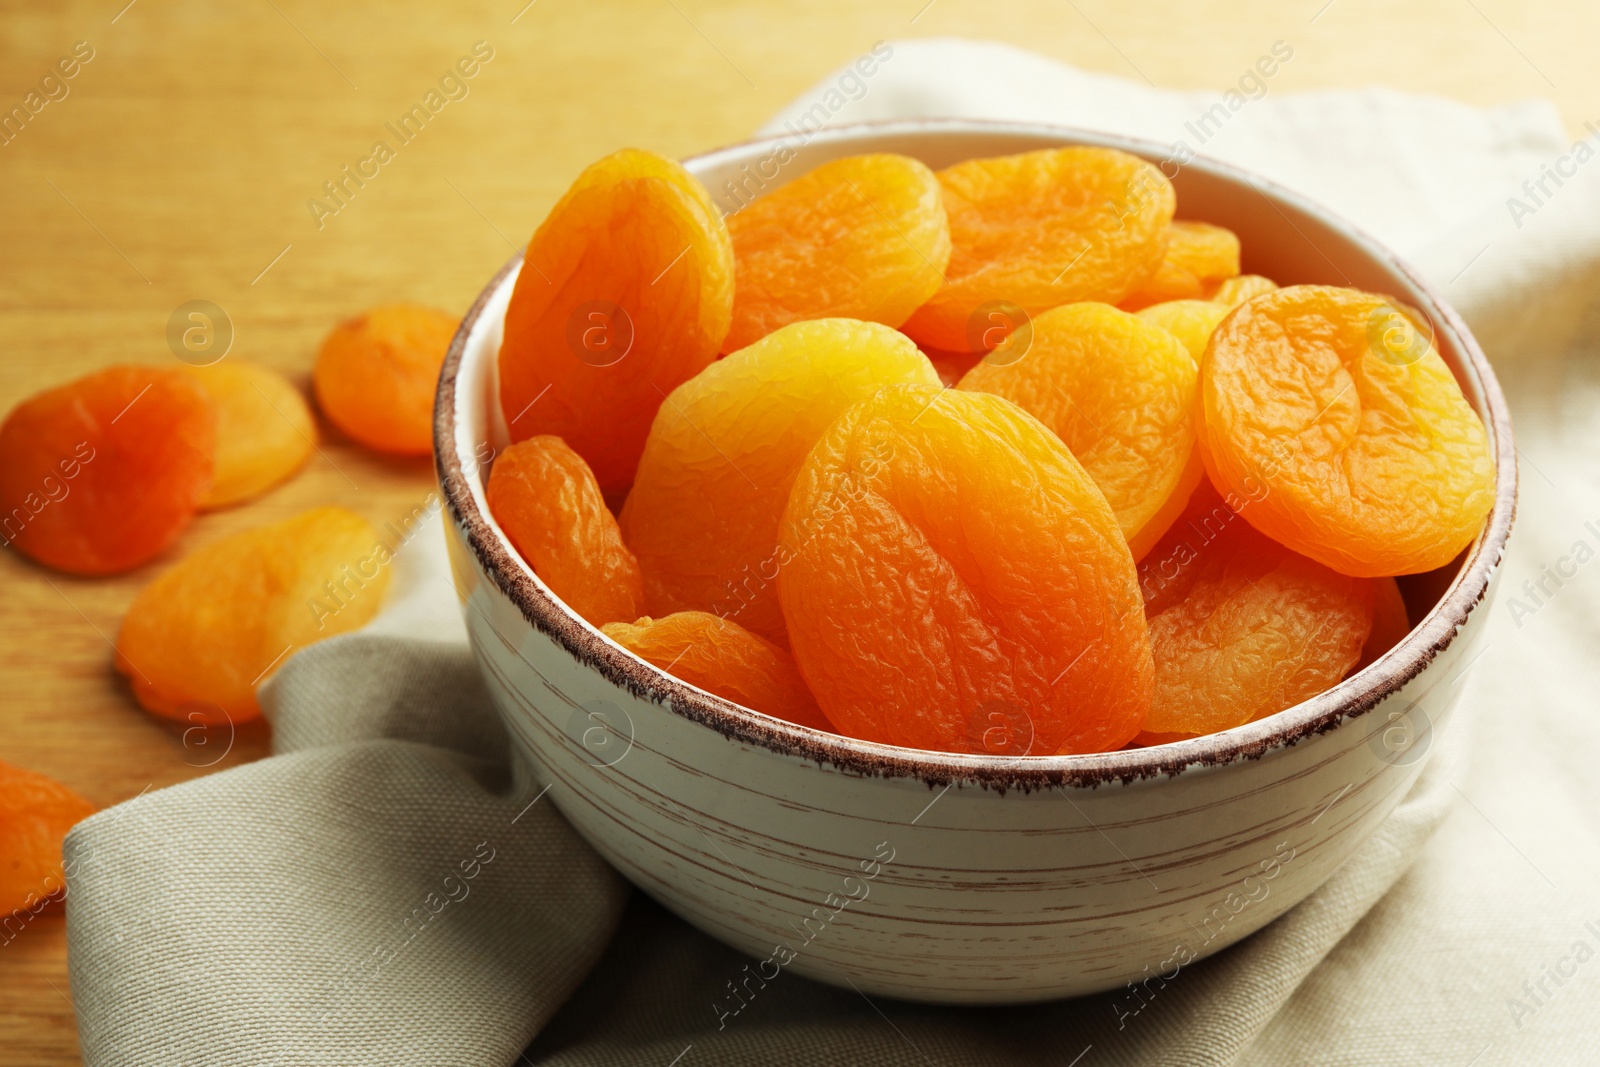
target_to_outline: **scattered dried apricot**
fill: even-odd
[[[376,450],[403,455],[426,455],[432,451],[432,409],[439,373],[460,320],[444,311],[412,304],[395,304],[372,309],[337,326],[323,342],[314,370],[314,387],[319,405],[330,420],[353,439]]]
[[[315,446],[315,424],[309,408],[298,389],[278,372],[256,364],[228,361],[186,370],[213,400],[217,410],[217,440],[213,482],[200,506],[205,509],[222,508],[253,498],[288,478],[306,461]]]
[[[963,162],[939,172],[953,245],[944,285],[904,325],[905,332],[922,344],[951,351],[984,350],[969,328],[985,305],[1004,301],[1032,315],[1063,304],[1086,301],[1120,302],[1145,282],[1161,264],[1175,203],[1174,188],[1158,168],[1122,151],[1093,147],[1069,147]]]
[[[601,627],[604,633],[628,650],[683,681],[751,709],[804,726],[832,732],[833,727],[819,709],[800,676],[789,653],[731,621],[703,612],[686,610],[657,619],[645,616],[632,623],[615,622]]]
[[[889,384],[939,385],[931,365],[911,341],[888,326],[848,319],[829,319],[794,323],[711,365],[669,394],[657,415],[621,516],[624,537],[643,569],[647,609],[656,616],[684,610],[713,611],[772,641],[786,640],[774,582],[785,561],[779,546],[779,523],[801,463],[825,430],[851,406]]]
[[[65,892],[62,865],[62,843],[68,829],[97,810],[94,805],[63,784],[43,774],[0,762],[0,919],[21,911],[37,914],[47,902]]]
[[[1357,662],[1372,625],[1374,582],[1348,577],[1293,552],[1259,533],[1244,518],[1261,503],[1236,497],[1237,511],[1207,482],[1201,482],[1180,519],[1141,564],[1139,571],[1155,665],[1154,694],[1141,743],[1154,743],[1223,730],[1284,710],[1338,683]]]
[[[7,416],[0,433],[0,534],[18,550],[48,567],[76,574],[103,575],[132,569],[162,553],[188,525],[212,483],[218,413],[208,394],[181,370],[133,366],[114,366],[28,398]]]
[[[1205,286],[1202,294],[1204,298],[1231,308],[1236,307],[1258,296],[1275,290],[1279,287],[1272,280],[1260,275],[1239,275]]]
[[[347,509],[323,506],[290,519],[238,533],[198,549],[144,587],[127,613],[117,640],[117,668],[129,678],[138,703],[159,716],[202,723],[242,722],[260,714],[254,687],[295,649],[362,626],[376,613],[388,582],[391,552],[368,522]]]
[[[726,219],[735,257],[736,283],[731,326],[722,351],[740,350],[781,327],[797,321],[841,317],[899,326],[940,287],[950,255],[950,237],[938,179],[924,164],[905,156],[886,153],[848,157],[828,162],[751,203]]]
[[[713,361],[729,329],[734,289],[733,253],[727,229],[702,185],[679,164],[651,153],[629,149],[608,156],[585,170],[533,235],[507,311],[499,365],[502,410],[513,440],[549,433],[563,438],[590,466],[605,494],[620,495],[632,480],[652,420],[664,396]]]
[[[1198,364],[1212,333],[1232,309],[1228,306],[1212,301],[1191,299],[1170,301],[1151,305],[1138,311],[1138,317],[1164,329],[1178,338]]]
[[[485,492],[489,510],[518,552],[558,597],[593,626],[635,619],[642,613],[644,600],[639,563],[626,544],[591,471],[581,457],[556,436],[540,435],[511,445],[496,458]]]
[[[1219,490],[1240,493],[1257,481],[1271,488],[1244,515],[1270,537],[1345,574],[1366,577],[1420,572],[1445,565],[1474,539],[1494,502],[1495,468],[1485,428],[1431,342],[1388,298],[1355,290],[1321,286],[1295,286],[1261,295],[1240,306],[1216,329],[1203,362],[1203,453],[1208,471]]]
[[[1148,707],[1152,664],[1133,561],[1106,499],[1059,439],[1022,409],[995,395],[925,386],[896,386],[854,406],[825,433],[800,467],[781,526],[781,543],[790,558],[777,580],[794,658],[825,714],[842,733],[869,740],[926,749],[1017,755],[1095,752],[1117,748],[1136,735]]]
[[[962,379],[958,388],[998,394],[1019,405],[1056,433],[1095,481],[1113,510],[1136,560],[1144,554],[1176,516],[1202,473],[1195,453],[1197,373],[1196,362],[1176,336],[1131,314],[1102,303],[1077,303],[1053,309],[1033,318],[1031,347],[1015,361],[984,359]]]
[[[1168,226],[1166,252],[1155,273],[1119,304],[1126,310],[1136,310],[1161,302],[1201,298],[1206,291],[1239,274],[1241,249],[1238,237],[1225,228],[1207,223],[1191,221],[1174,221]]]

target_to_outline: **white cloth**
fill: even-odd
[[[831,121],[945,115],[1050,121],[1177,142],[1254,170],[1326,203],[1413,260],[1441,286],[1483,342],[1512,400],[1522,461],[1520,513],[1485,645],[1450,741],[1438,745],[1418,785],[1368,844],[1317,893],[1264,931],[1210,960],[1122,1028],[1107,997],[1023,1009],[949,1010],[876,1002],[794,978],[721,1032],[709,1007],[737,958],[626,889],[516,773],[466,654],[437,534],[418,538],[402,552],[395,604],[370,631],[325,642],[294,656],[264,690],[281,756],[134,800],[88,819],[69,838],[68,944],[85,1058],[89,1064],[397,1064],[1018,1063],[1147,1064],[1589,1064],[1600,1062],[1600,720],[1592,712],[1600,602],[1600,354],[1592,338],[1600,264],[1600,162],[1578,162],[1551,106],[1534,103],[1487,111],[1379,90],[1280,95],[1259,75],[1233,109],[1221,94],[1168,92],[1081,72],[1003,45],[938,40],[896,43],[868,77],[831,75],[772,123],[775,129],[824,100]],[[1523,189],[1559,162],[1563,185]],[[1220,101],[1202,145],[1191,128]]]

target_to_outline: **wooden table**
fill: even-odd
[[[1012,41],[1085,68],[1170,87],[1225,89],[1278,38],[1292,42],[1296,57],[1273,81],[1272,92],[1379,84],[1490,105],[1539,95],[1553,100],[1575,136],[1600,115],[1600,77],[1588,52],[1600,35],[1600,6],[1568,0],[1534,6],[1503,0],[1202,0],[1133,6],[1114,0],[912,0],[875,6],[854,0],[601,0],[312,5],[304,0],[239,0],[229,3],[106,0],[6,7],[0,106],[9,109],[74,49],[93,56],[0,152],[0,409],[40,389],[117,361],[168,362],[167,319],[181,302],[208,299],[224,308],[237,331],[231,355],[277,367],[304,383],[320,338],[336,319],[378,302],[407,298],[461,311],[585,163],[626,144],[679,156],[740,138],[827,72],[883,39],[950,34]],[[227,755],[183,745],[181,732],[139,711],[113,669],[110,641],[132,596],[166,561],[111,580],[87,581],[56,575],[0,552],[0,758],[56,776],[102,806],[268,754],[266,728],[241,729]],[[298,479],[256,502],[197,520],[169,558],[231,532],[337,500],[380,522],[407,513],[432,485],[429,463],[388,461],[358,449],[325,426],[323,447]],[[60,907],[0,949],[0,1061],[41,1064],[78,1062]],[[494,50],[465,90],[319,227],[307,205],[480,40]]]

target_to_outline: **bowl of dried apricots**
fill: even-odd
[[[852,126],[750,142],[679,162],[628,149],[586,168],[462,321],[441,376],[434,430],[454,574],[475,654],[519,754],[575,828],[632,881],[690,922],[756,958],[713,1009],[724,1021],[785,970],[879,994],[953,1003],[1026,1002],[1098,991],[1175,972],[1257,930],[1320,886],[1396,806],[1449,722],[1515,511],[1515,462],[1506,407],[1488,364],[1456,314],[1395,256],[1316,205],[1239,170],[1125,138],[1045,126],[924,121]]]

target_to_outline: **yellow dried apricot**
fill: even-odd
[[[1232,309],[1227,306],[1213,301],[1188,299],[1163,302],[1143,308],[1135,314],[1142,319],[1166,330],[1179,338],[1198,365],[1212,333]]]
[[[1120,747],[1138,732],[1148,707],[1152,664],[1133,561],[1106,499],[1059,439],[1021,408],[996,395],[927,386],[895,386],[852,407],[824,434],[800,467],[783,519],[780,542],[790,558],[778,575],[779,595],[796,663],[829,720],[846,735],[916,748],[1010,755],[1097,752]]]
[[[74,574],[103,575],[129,570],[156,557],[173,542],[193,518],[212,481],[217,429],[217,408],[205,391],[180,370],[134,366],[115,366],[30,397],[12,411],[0,428],[0,532],[15,549],[47,566]]]
[[[622,533],[643,568],[647,609],[658,616],[684,610],[711,611],[775,642],[786,640],[774,582],[785,560],[779,549],[779,525],[799,465],[827,428],[853,404],[892,384],[939,385],[932,366],[911,341],[888,326],[847,319],[827,319],[791,324],[710,366],[671,393],[656,416],[633,486],[621,513]]]
[[[677,678],[755,711],[811,728],[833,732],[833,728],[817,706],[787,651],[729,621],[704,612],[686,611],[655,619],[645,616],[632,623],[610,623],[601,628],[605,634],[630,651]]]
[[[984,351],[982,309],[1000,302],[1033,315],[1064,304],[1091,300],[1115,304],[1136,290],[1161,264],[1176,199],[1171,184],[1157,167],[1119,150],[1094,147],[1067,147],[964,162],[939,172],[953,245],[944,285],[904,323],[904,331],[921,344],[951,351]]]
[[[556,595],[591,625],[633,620],[642,614],[644,599],[639,563],[622,538],[616,518],[608,510],[596,480],[584,460],[558,437],[540,435],[511,445],[495,459],[485,492],[491,514],[519,553]]]
[[[1201,298],[1206,291],[1239,274],[1241,249],[1238,237],[1226,228],[1202,222],[1173,221],[1168,227],[1166,252],[1155,273],[1119,304],[1125,310],[1138,310],[1157,303]]]
[[[1202,365],[1202,450],[1211,480],[1224,492],[1243,493],[1257,481],[1271,490],[1244,513],[1249,522],[1271,538],[1342,573],[1365,577],[1422,572],[1447,564],[1476,537],[1494,501],[1495,468],[1485,428],[1432,343],[1390,299],[1354,290],[1320,286],[1294,286],[1261,295],[1240,306],[1216,329]]]
[[[1207,482],[1201,482],[1181,518],[1138,568],[1155,664],[1154,693],[1140,744],[1151,744],[1228,729],[1286,709],[1339,682],[1357,662],[1372,625],[1374,582],[1348,577],[1293,552],[1257,532],[1244,518],[1261,503],[1234,498],[1238,511]]]
[[[0,919],[9,919],[22,910],[35,915],[50,901],[65,893],[62,865],[62,844],[67,831],[96,810],[94,805],[63,784],[43,774],[0,762]]]
[[[314,371],[314,387],[319,406],[331,421],[353,439],[376,450],[403,455],[431,454],[433,401],[442,364],[459,323],[456,317],[432,308],[411,304],[397,304],[374,308],[337,326],[323,342]]]
[[[1077,303],[1053,309],[1033,318],[1031,345],[1021,357],[1010,361],[986,358],[960,381],[959,389],[994,393],[1016,403],[1055,432],[1092,477],[1113,511],[1137,561],[1175,519],[1202,472],[1195,453],[1197,365],[1181,342],[1168,331],[1103,303]]]
[[[260,714],[254,688],[294,650],[366,624],[378,610],[389,578],[391,552],[368,522],[347,509],[323,506],[286,520],[238,533],[198,549],[144,587],[127,613],[117,640],[117,669],[128,676],[138,703],[159,716],[202,723],[243,722]]]
[[[757,199],[726,219],[735,257],[736,283],[731,326],[722,347],[724,352],[742,349],[781,327],[798,321],[840,317],[870,321],[898,327],[940,287],[950,255],[950,238],[938,179],[924,164],[905,156],[885,153],[849,157],[829,162]]]
[[[606,495],[621,495],[632,480],[652,420],[664,397],[715,359],[729,327],[734,293],[733,253],[727,228],[702,185],[679,164],[651,153],[629,149],[607,156],[584,171],[533,235],[507,311],[499,362],[501,407],[513,441],[545,433],[560,437],[586,460]]]
[[[1266,277],[1252,274],[1233,277],[1205,286],[1202,294],[1204,298],[1223,305],[1231,309],[1259,296],[1277,289],[1276,283]]]
[[[256,364],[230,361],[186,370],[211,398],[217,409],[217,441],[213,482],[201,504],[202,509],[222,508],[253,498],[283,481],[300,468],[315,448],[316,434],[314,419],[298,389],[278,372]]]

